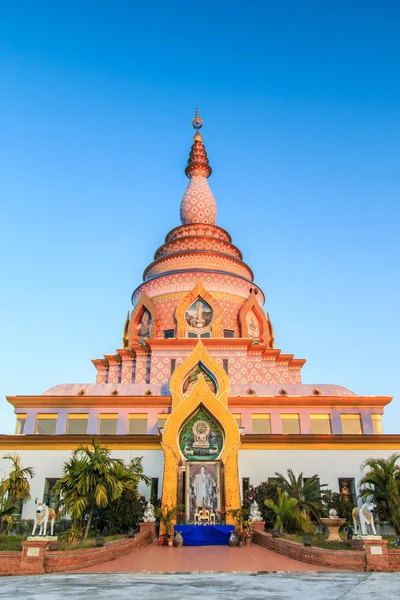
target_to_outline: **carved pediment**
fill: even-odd
[[[131,346],[141,340],[147,339],[155,337],[157,316],[157,311],[155,306],[151,299],[143,292],[139,299],[137,304],[133,311],[129,322],[128,333],[128,345]]]

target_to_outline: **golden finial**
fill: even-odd
[[[203,126],[203,122],[199,115],[199,112],[197,108],[196,109],[196,113],[194,118],[192,122],[192,126],[197,130],[198,130]]]

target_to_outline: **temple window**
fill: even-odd
[[[176,368],[176,359],[171,359],[170,364],[170,374],[172,375],[174,372]]]
[[[56,431],[57,418],[58,414],[38,414],[36,420],[35,433],[39,435],[54,435]]]
[[[236,421],[236,422],[239,428],[240,426],[241,428],[242,416],[241,414],[232,414],[232,415]]]
[[[298,414],[281,414],[282,432],[284,434],[300,434],[300,419]]]
[[[169,416],[168,414],[163,413],[158,415],[158,428],[160,429],[164,428],[166,422]]]
[[[55,484],[58,480],[57,478],[46,478],[45,481],[44,491],[43,498],[43,502],[52,509],[55,510],[58,501],[60,497],[59,493],[57,495],[52,492],[53,488]]]
[[[252,414],[252,430],[253,434],[271,434],[271,422],[269,414]]]
[[[138,413],[139,414],[129,414],[129,434],[136,434],[134,435],[143,434],[147,434],[147,415]]]
[[[242,496],[243,498],[245,494],[248,490],[250,485],[250,478],[248,477],[242,477]]]
[[[170,339],[175,337],[175,330],[173,329],[163,330],[163,335],[164,339]]]
[[[67,431],[66,429],[67,434],[73,434],[77,435],[82,434],[86,434],[88,425],[88,414],[69,414],[67,422]]]
[[[228,359],[223,359],[222,361],[222,365],[224,370],[226,374],[229,374],[229,363]]]
[[[26,420],[26,414],[18,414],[17,417],[16,428],[15,433],[18,434],[23,434],[24,432]]]
[[[332,432],[330,414],[310,414],[311,428],[311,434],[331,434]]]
[[[234,331],[232,330],[224,329],[223,334],[224,332],[224,338],[234,338]]]
[[[372,417],[372,421],[374,434],[381,434],[383,433],[381,415],[379,414],[372,414],[371,417]]]
[[[351,505],[356,505],[357,501],[357,497],[354,478],[343,477],[345,478],[339,478],[338,481],[339,491]]]
[[[362,426],[361,415],[359,414],[341,414],[342,434],[363,434],[363,430]]]
[[[158,497],[159,487],[159,478],[157,477],[152,477],[151,480],[151,484],[150,499],[153,504],[157,501]]]
[[[101,435],[115,435],[117,431],[117,426],[118,414],[111,414],[104,413],[106,414],[100,414],[99,416],[98,433]]]

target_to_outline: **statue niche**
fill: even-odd
[[[195,415],[190,418],[182,428],[179,438],[179,445],[181,452],[185,459],[192,461],[213,460],[217,459],[221,452],[223,444],[223,435],[221,429],[208,413],[201,407]]]
[[[152,321],[150,313],[147,309],[144,309],[140,319],[137,326],[137,336],[142,339],[148,338],[150,337],[151,325]]]
[[[211,327],[213,319],[213,311],[210,305],[201,298],[199,296],[187,309],[185,313],[185,318],[187,325],[187,337],[199,338],[211,337]]]
[[[157,313],[155,305],[149,297],[143,292],[131,315],[128,327],[128,331],[123,333],[126,339],[126,332],[128,335],[128,347],[134,346],[136,344],[141,340],[143,340],[155,337],[156,329]]]

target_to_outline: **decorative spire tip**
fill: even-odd
[[[196,113],[194,118],[192,121],[192,125],[194,129],[198,130],[202,128],[203,124],[203,122],[199,115],[199,112],[197,108],[196,109]]]

